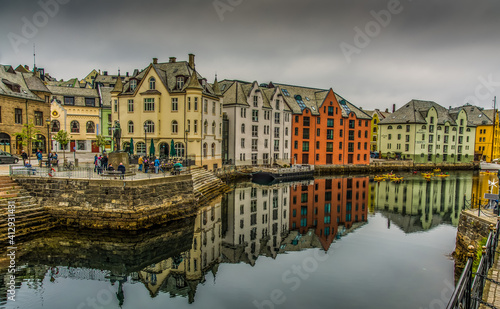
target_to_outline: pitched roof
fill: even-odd
[[[28,72],[30,73],[22,73],[29,89],[33,91],[46,92],[50,92],[50,91],[39,77],[38,77],[32,74],[34,73]]]
[[[98,92],[97,94],[97,89],[87,88],[77,88],[69,87],[51,86],[46,87],[55,95],[71,96],[90,97],[99,97]]]
[[[458,107],[453,108],[449,110],[449,112],[455,120],[461,109],[465,111],[467,115],[468,124],[473,126],[486,125],[493,125],[493,110],[484,110],[481,108],[469,104],[465,104],[465,105]]]
[[[221,90],[224,97],[224,105],[236,104],[245,106],[249,106],[245,92],[242,86],[248,84],[247,82],[226,80],[222,80],[220,84],[221,84]]]
[[[25,80],[23,73],[17,72],[9,65],[0,65],[0,95],[7,95],[9,96],[40,101],[45,101],[39,97],[32,92],[29,88]],[[15,90],[18,88],[19,92]]]
[[[306,107],[310,110],[312,115],[319,115],[319,107],[323,102],[327,95],[329,91],[322,89],[305,87],[276,83],[272,83],[275,87],[279,87],[284,99],[290,107],[294,114],[301,114]]]
[[[437,124],[445,124],[445,122],[449,122],[453,125],[457,124],[454,119],[451,115],[447,109],[432,101],[412,100],[404,105],[389,116],[384,119],[380,121],[380,124],[394,124],[417,123],[425,124],[427,123],[425,119],[429,110],[433,107],[437,110]]]

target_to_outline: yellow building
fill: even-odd
[[[476,126],[476,135],[474,149],[474,160],[478,161],[480,160],[490,162],[495,159],[500,159],[500,138],[499,115],[497,110],[496,113],[493,109],[487,110],[468,104],[458,108],[463,108],[467,114],[469,123],[471,123]]]
[[[374,152],[378,152],[379,151],[378,146],[378,134],[379,132],[378,127],[378,123],[389,115],[388,109],[387,108],[385,112],[382,112],[378,109],[376,109],[372,111],[366,111],[367,114],[372,116],[371,125],[370,146],[370,151]]]
[[[80,152],[99,152],[98,147],[93,143],[96,139],[96,135],[101,134],[100,125],[100,98],[97,90],[88,88],[47,86],[52,93],[51,106],[51,118],[52,122],[51,131],[54,135],[61,129],[66,131],[71,135],[71,140],[65,150]],[[53,149],[62,150],[61,145],[56,145],[54,141]]]
[[[194,55],[190,54],[189,61],[177,62],[173,56],[168,63],[158,63],[157,57],[144,71],[131,77],[124,85],[119,77],[112,92],[112,102],[111,111],[113,123],[119,122],[122,131],[120,148],[127,148],[132,138],[134,143],[134,154],[150,155],[152,148],[155,156],[180,160],[187,157],[196,165],[212,170],[221,166],[222,132],[222,96],[216,81],[211,85],[195,71]]]

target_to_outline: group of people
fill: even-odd
[[[163,162],[157,157],[140,156],[138,160],[138,171],[143,171],[147,174],[151,168],[152,171],[154,168],[154,173],[158,174],[160,170],[164,172],[172,170],[172,174],[177,174],[182,167],[181,163],[176,161],[172,162]]]
[[[115,170],[114,166],[110,163],[109,164],[108,158],[105,154],[103,155],[98,155],[96,154],[94,158],[94,173],[95,171],[99,175],[103,173],[103,171],[117,171],[121,172],[122,175],[125,174],[126,169],[122,162],[120,163],[116,170]],[[121,179],[124,176],[120,176]]]
[[[56,152],[50,152],[48,155],[48,160],[46,163],[48,167],[50,165],[49,164],[53,166],[57,166],[58,162],[58,156]],[[38,161],[39,166],[42,167],[43,161],[43,155],[41,150],[37,149],[35,154]],[[28,160],[28,156],[26,152],[22,149],[21,157],[23,161],[23,165],[25,165],[29,164]]]

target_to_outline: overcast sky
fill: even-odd
[[[33,67],[33,44],[36,43],[36,64],[58,79],[83,78],[94,68],[114,74],[146,68],[155,56],[163,63],[173,56],[180,61],[188,59],[188,53],[196,54],[196,69],[211,82],[217,73],[219,79],[237,79],[262,83],[275,82],[321,88],[332,89],[354,104],[365,109],[399,107],[413,99],[432,100],[444,106],[458,106],[468,102],[487,108],[493,107],[493,97],[500,94],[500,2],[492,0],[454,0],[438,1],[408,0],[343,0],[339,1],[315,0],[221,0],[143,1],[47,0],[0,0],[0,64],[27,64]]]

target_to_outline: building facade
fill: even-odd
[[[0,65],[0,150],[14,154],[21,154],[23,149],[27,153],[33,153],[38,149],[42,150],[45,154],[48,150],[47,145],[50,138],[47,129],[47,122],[50,118],[50,91],[41,80],[38,72],[35,67],[35,72],[23,73],[15,71],[11,65]],[[27,146],[23,146],[20,138],[13,135],[16,133],[21,133],[25,124],[33,123],[35,130],[39,131],[36,137],[38,141]]]
[[[371,115],[372,118],[371,123],[370,145],[370,151],[373,152],[378,152],[378,140],[379,138],[378,123],[385,118],[390,115],[387,108],[385,112],[382,112],[378,109],[376,109],[372,111],[366,111],[367,114]]]
[[[412,100],[397,110],[388,117],[379,122],[379,149],[382,157],[389,158],[409,159],[417,163],[469,163],[473,161],[474,155],[475,126],[468,122],[468,116],[464,109],[454,110],[449,110],[431,101]]]
[[[266,85],[260,85],[256,82],[250,83],[232,80],[225,80],[218,84],[224,96],[224,109],[228,122],[228,146],[227,163],[238,166],[249,165],[268,165],[275,164],[290,165],[291,121],[291,109],[284,100],[279,87],[270,88]]]
[[[100,125],[101,121],[100,114],[100,107],[101,103],[100,96],[97,89],[73,87],[47,86],[52,93],[51,104],[51,117],[52,121],[51,128],[51,133],[55,134],[60,130],[64,130],[68,132],[71,138],[69,143],[64,150],[83,153],[93,152],[95,153],[99,152],[99,148],[95,143],[97,135],[101,134],[101,130]],[[62,145],[58,145],[54,140],[52,149],[63,150]]]
[[[194,55],[190,54],[189,61],[176,62],[176,58],[171,57],[169,62],[160,64],[155,57],[152,63],[140,73],[131,77],[124,85],[119,77],[113,89],[111,112],[113,124],[119,123],[121,128],[121,149],[127,146],[133,139],[134,154],[148,154],[167,158],[185,159],[186,157],[197,165],[212,170],[221,166],[222,132],[222,96],[217,91],[218,87],[216,81],[213,87],[195,71]]]

